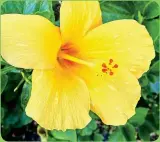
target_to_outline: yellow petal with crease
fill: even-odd
[[[12,65],[17,67],[29,69],[33,68],[36,69],[49,69],[54,67],[56,61],[57,55],[57,53],[60,47],[61,41],[60,35],[59,28],[53,25],[50,21],[45,18],[41,16],[35,15],[30,15],[10,14],[1,15],[1,54],[6,61]]]
[[[63,43],[68,42],[74,42],[78,41],[78,39],[83,37],[88,31],[102,24],[101,12],[100,8],[99,3],[98,1],[62,1],[62,3],[60,11],[60,27],[62,35],[63,41]]]
[[[40,70],[34,70],[33,73],[32,83],[33,82],[31,97],[27,106],[26,111],[27,115],[31,117],[41,126],[49,130],[55,129],[57,130],[61,130],[65,131],[67,129],[72,129],[83,128],[89,123],[90,119],[89,115],[90,103],[90,99],[88,90],[84,82],[80,78],[72,76],[72,75],[59,71],[45,70],[46,71]]]
[[[82,44],[78,45],[81,47],[81,53],[85,56],[89,58],[99,59],[114,58],[117,62],[117,63],[126,67],[127,68],[138,78],[145,72],[149,69],[150,63],[153,58],[154,58],[155,54],[154,49],[153,42],[150,36],[145,27],[141,25],[137,22],[133,20],[119,20],[111,22],[102,25],[94,29],[88,33],[80,43]]]

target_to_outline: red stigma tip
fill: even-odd
[[[113,59],[110,59],[109,62],[109,64],[112,64],[113,63]]]
[[[111,77],[114,73],[112,72],[110,72]]]
[[[102,65],[103,68],[107,68],[106,64],[104,62]]]
[[[104,67],[102,70],[103,73],[106,73],[107,71],[106,67],[105,69]]]
[[[118,68],[118,65],[116,64],[112,67],[114,68]]]

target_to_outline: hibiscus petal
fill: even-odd
[[[90,89],[90,93],[92,104],[92,105],[91,109],[98,115],[99,115],[103,122],[108,125],[124,125],[130,117],[132,117],[135,113],[135,108],[138,101],[140,97],[140,87],[137,80],[136,79],[132,74],[127,71],[121,71],[116,74],[116,75],[111,77],[108,82],[106,81],[102,81],[100,85]]]
[[[86,126],[89,122],[90,120],[89,114],[90,104],[90,99],[88,90],[84,82],[80,78],[72,76],[72,75],[60,72],[61,71],[43,70],[34,70],[33,73],[32,83],[33,82],[31,97],[27,106],[26,111],[27,115],[33,118],[39,124],[43,127],[50,130],[54,129],[66,131],[64,130],[68,129],[73,129],[82,128]]]
[[[127,68],[138,78],[145,72],[149,69],[149,66],[151,61],[154,57],[155,55],[153,43],[151,38],[145,27],[139,24],[134,20],[119,20],[111,22],[102,25],[94,29],[88,33],[80,43],[81,50],[81,54],[89,58],[101,59],[105,59],[109,57],[115,59],[119,64],[124,66]]]
[[[1,47],[1,53],[4,59],[9,63],[17,67],[31,69],[29,68],[40,69],[48,69],[53,68],[56,61],[57,55],[57,53],[60,47],[61,42],[59,29],[55,26],[48,20],[43,17],[36,15],[30,15],[10,14],[3,14],[5,15],[1,15],[1,42],[2,40]]]
[[[100,8],[99,3],[98,1],[62,1],[62,3],[60,11],[60,27],[63,39],[63,43],[69,42],[73,42],[78,41],[78,39],[83,37],[88,31],[102,24],[101,12]]]
[[[91,110],[95,112],[102,120],[105,124],[110,125],[121,125],[125,124],[128,119],[135,114],[135,108],[138,101],[140,97],[140,86],[135,76],[127,70],[122,68],[124,67],[122,66],[118,66],[118,68],[112,68],[112,65],[109,66],[106,62],[106,65],[101,60],[92,61],[96,64],[92,67],[80,67],[76,73],[84,79],[88,87],[90,92],[91,102]],[[105,66],[108,66],[107,71],[105,74],[102,69],[106,67]],[[112,71],[112,74],[109,73]]]

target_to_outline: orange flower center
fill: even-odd
[[[75,50],[74,46],[72,44],[68,43],[66,44],[61,46],[61,47],[58,53],[57,59],[59,63],[62,67],[68,67],[76,65],[76,62],[72,61],[69,57],[73,57],[76,56],[77,52],[77,50]]]
[[[92,63],[89,62],[82,59],[83,58],[79,55],[79,51],[76,49],[78,49],[77,46],[70,43],[65,43],[67,44],[62,45],[58,53],[57,59],[59,63],[61,66],[66,68],[67,66],[67,68],[74,67],[80,64],[83,65],[91,66]]]

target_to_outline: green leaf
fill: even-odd
[[[147,98],[151,93],[152,95],[151,90],[151,89],[149,85],[146,86],[141,88],[141,93],[144,100],[148,100],[148,98]]]
[[[6,86],[4,92],[3,90],[3,94],[4,100],[2,101],[9,102],[13,100],[19,96],[20,92],[20,88],[21,89],[20,87],[16,92],[14,90],[19,83],[22,78],[21,74],[19,73],[14,73],[11,71],[7,73],[8,78],[8,82]]]
[[[8,0],[1,0],[0,2],[0,6],[5,2]]]
[[[95,133],[93,138],[95,142],[96,141],[100,141],[98,142],[103,141],[104,138],[102,134]]]
[[[153,1],[148,4],[146,6],[144,10],[144,18],[147,19],[151,19],[156,17],[160,15],[160,8],[158,4],[154,1]]]
[[[40,12],[42,11],[38,11],[34,14],[39,15],[40,15],[48,19],[49,19],[51,15],[50,14],[48,11],[44,11]]]
[[[134,12],[135,8],[133,2],[129,1],[130,2],[124,1],[126,2],[122,1],[102,1],[100,4],[102,12],[102,16],[104,24],[106,22],[107,22],[120,19],[133,19],[134,15]]]
[[[134,116],[133,116],[129,119],[129,123],[130,123],[135,126],[139,126],[143,124],[145,120],[145,118],[147,115],[149,109],[148,108],[144,108],[140,107],[138,108],[136,108],[136,112]]]
[[[15,128],[19,128],[32,122],[32,119],[31,118],[27,116],[25,112],[22,112],[20,116],[19,117],[19,121],[15,124]]]
[[[150,126],[150,123],[149,125],[146,121],[140,128],[139,126],[139,137],[140,137],[142,141],[150,141],[150,133],[152,132],[152,128]],[[149,129],[151,128],[151,130]]]
[[[61,140],[68,140],[72,142],[76,142],[77,141],[77,137],[76,132],[75,130],[66,130],[65,132],[61,131],[53,130],[54,131],[50,131],[52,135],[53,137],[54,135],[54,138]]]
[[[39,5],[38,0],[26,0],[24,4],[23,13],[26,14],[32,14],[39,10],[40,3]]]
[[[157,36],[154,41],[154,45],[156,52],[160,53],[160,36]]]
[[[24,9],[23,13],[26,14],[35,14],[43,16],[48,19],[52,21],[53,22],[55,21],[54,12],[52,9],[52,1],[45,0],[41,1],[37,0],[26,0],[24,5]]]
[[[158,120],[160,119],[159,116],[159,111],[158,107],[153,107],[149,112],[146,118],[144,124],[143,122],[143,126],[142,124],[138,129],[139,134],[140,138],[144,141],[150,141],[150,134],[154,132],[155,134],[159,129],[159,122]]]
[[[160,61],[158,61],[153,64],[148,72],[151,74],[156,75],[154,76],[159,76],[159,74],[160,68],[159,70],[160,65]]]
[[[1,68],[1,73],[4,74],[8,73],[9,72],[15,72],[20,73],[20,71],[17,71],[19,70],[12,66],[8,66],[4,67],[2,70]]]
[[[124,136],[120,127],[116,127],[118,128],[109,136],[109,141],[113,142],[120,141],[125,141],[125,140]]]
[[[27,14],[35,14],[43,16],[48,19],[52,22],[54,23],[55,19],[54,15],[54,11],[52,9],[52,1],[44,0],[26,0],[18,1],[14,1],[10,0],[12,1],[7,1],[2,4],[1,7],[1,13],[4,14],[10,13]]]
[[[125,142],[132,141],[136,141],[136,133],[135,129],[131,124],[127,123],[126,125],[117,127],[118,128],[114,131],[113,132],[109,137],[109,141],[115,141],[113,142],[118,141],[127,141]]]
[[[93,131],[97,129],[97,124],[95,120],[91,120],[91,122],[84,128],[80,130],[79,131],[80,135],[83,136],[91,135],[93,132]]]
[[[13,128],[19,128],[25,125],[26,125],[32,121],[33,120],[26,115],[26,114],[21,108],[19,104],[19,103],[18,99],[17,102],[13,102],[15,103],[13,108],[10,107],[6,108],[7,110],[6,109],[7,113],[5,114],[5,118],[3,119],[3,123],[2,123],[5,129],[6,128],[8,127]]]
[[[49,11],[50,9],[49,10],[49,5],[47,4],[49,4],[47,0],[42,0],[44,1],[38,0],[25,0],[24,8],[23,13],[26,14],[32,14],[38,12],[36,11],[41,11],[41,12],[45,11]]]
[[[78,138],[78,142],[91,142],[92,140],[91,136],[80,136],[79,134]]]
[[[48,136],[47,140],[46,137],[39,136],[41,137],[41,141],[44,142],[57,142],[57,140],[55,138]],[[63,140],[63,142],[64,142],[64,141]],[[68,142],[68,141],[67,140],[67,142]]]
[[[135,129],[131,124],[127,123],[127,124],[121,127],[122,131],[123,134],[127,142],[128,141],[136,141],[136,133]]]
[[[156,75],[152,74],[148,74],[148,79],[153,83],[155,83],[158,79],[158,77]]]
[[[23,12],[24,0],[20,1],[17,1],[11,0],[9,1],[4,1],[6,2],[2,3],[1,8],[1,14],[6,14],[15,13],[22,14]]]
[[[147,74],[148,79],[153,83],[155,83],[158,79],[159,74],[160,70],[159,68],[160,64],[160,61],[158,61],[154,63],[150,68]]]
[[[149,0],[147,1],[133,1],[133,2],[135,6],[136,11],[140,11],[140,12],[143,16],[144,14],[143,15],[145,7],[150,1]]]
[[[93,119],[97,120],[100,119],[94,112],[90,111],[89,113],[92,118]]]
[[[135,12],[138,11],[140,11],[141,15],[145,18],[143,19],[151,19],[156,17],[160,15],[159,8],[159,6],[157,2],[155,1],[157,0],[150,0],[146,1],[133,1],[133,2],[135,6],[135,10],[136,8]]]
[[[92,130],[96,130],[97,128],[97,124],[95,120],[91,120],[91,123],[90,121],[89,125],[86,126]]]
[[[1,57],[3,56],[0,56],[0,60],[2,67],[4,64],[4,66],[9,64]]]
[[[4,127],[7,127],[5,128],[10,127],[14,127],[16,123],[17,123],[19,119],[19,115],[16,115],[20,112],[16,112],[15,111],[8,113],[5,117],[5,118],[3,122]]]
[[[153,40],[154,41],[155,41],[157,37],[158,37],[160,32],[159,31],[160,19],[154,19],[152,20],[145,20],[143,24],[144,24],[149,32],[149,33],[151,36]]]
[[[1,95],[4,90],[7,84],[8,80],[8,76],[5,74],[1,74]]]
[[[152,0],[155,1],[160,7],[160,1],[158,0]]]
[[[143,87],[147,86],[149,82],[146,74],[142,74],[144,75],[139,79],[139,84],[140,82],[141,87]]]
[[[31,84],[30,84],[26,82],[25,82],[23,86],[22,92],[20,97],[21,101],[21,106],[24,110],[25,109],[31,95],[31,88],[32,88]]]
[[[153,93],[157,93],[157,95],[160,91],[160,82],[158,81],[154,83],[150,83],[151,89],[151,90]]]
[[[153,126],[154,126],[156,130],[159,130],[159,121],[156,120],[160,120],[160,114],[159,116],[160,112],[160,109],[157,107],[159,107],[157,102],[157,106],[153,106],[151,110],[152,113],[147,117],[148,118],[146,119],[151,121]]]

